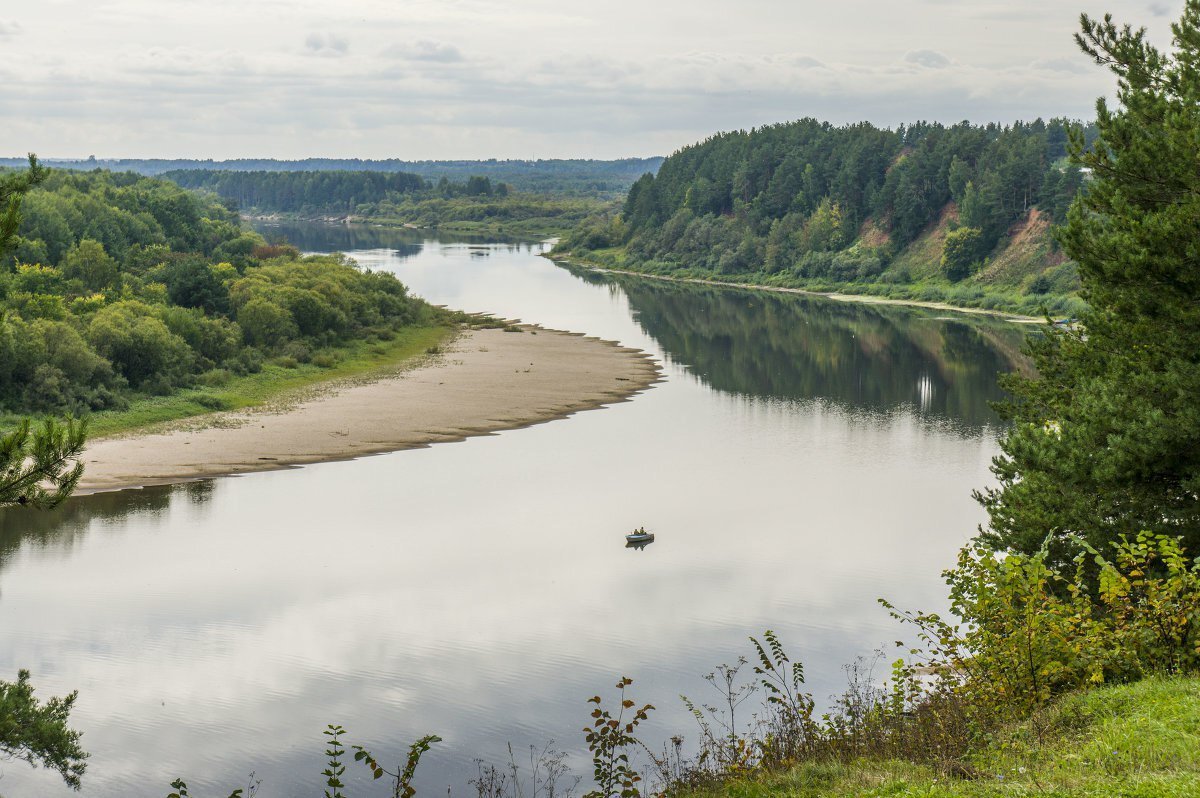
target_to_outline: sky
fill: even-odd
[[[1152,41],[1166,47],[1184,0],[722,0],[73,0],[0,0],[0,155],[56,157],[343,157],[421,159],[620,157],[663,155],[722,130],[742,129],[809,116],[839,124],[865,121],[888,127],[917,120],[999,122],[1055,116],[1091,118],[1096,97],[1113,93],[1114,77],[1078,51],[1072,39],[1081,11],[1147,27]]]

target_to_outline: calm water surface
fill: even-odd
[[[421,450],[183,486],[79,498],[53,514],[0,513],[0,674],[28,667],[42,695],[81,691],[75,718],[91,756],[85,796],[163,795],[173,777],[184,776],[197,795],[225,795],[254,770],[266,796],[319,795],[323,726],[333,721],[388,760],[426,732],[445,737],[420,766],[420,787],[426,794],[468,794],[476,756],[499,762],[506,749],[557,740],[581,775],[585,699],[629,674],[634,698],[659,705],[644,736],[655,745],[676,731],[695,737],[677,694],[709,699],[701,675],[748,652],[747,635],[774,628],[807,669],[819,699],[839,690],[843,664],[894,641],[901,633],[875,601],[882,595],[905,607],[939,608],[944,602],[940,573],[983,518],[969,491],[988,484],[997,427],[986,402],[996,398],[995,375],[1015,367],[1021,332],[1015,325],[909,310],[574,273],[537,256],[538,246],[427,240],[417,233],[307,226],[283,230],[308,251],[347,249],[366,267],[390,270],[430,301],[595,335],[649,351],[665,365],[666,381],[628,402],[538,426]],[[70,795],[53,774],[0,762],[0,794]],[[659,536],[644,552],[624,549],[622,534],[643,524]],[[380,784],[354,794],[384,795]]]

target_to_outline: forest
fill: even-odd
[[[237,214],[221,204],[162,180],[100,171],[81,173],[47,170],[40,185],[25,195],[15,245],[0,264],[0,413],[84,413],[125,408],[137,397],[164,396],[188,387],[223,384],[235,376],[259,372],[266,362],[333,364],[338,347],[352,341],[390,339],[399,329],[425,321],[432,311],[390,274],[365,272],[341,256],[302,257],[293,246],[268,244],[259,234],[242,229]]]
[[[614,199],[623,197],[632,183],[644,174],[656,172],[664,159],[659,157],[610,160],[578,159],[498,160],[422,160],[418,161],[357,159],[312,158],[297,160],[257,159],[213,160],[207,159],[99,159],[98,158],[46,160],[45,165],[56,168],[89,171],[97,168],[120,172],[129,171],[151,176],[177,171],[287,172],[334,172],[339,171],[412,174],[436,183],[442,179],[464,183],[475,176],[510,185],[516,191],[549,194],[557,196]],[[21,167],[25,162],[25,158],[0,158],[0,166]]]
[[[607,208],[604,201],[591,197],[553,196],[542,193],[516,192],[508,183],[494,182],[487,176],[474,175],[459,183],[442,176],[435,183],[415,174],[396,172],[346,171],[239,171],[185,170],[162,173],[162,177],[189,189],[212,192],[229,208],[253,215],[280,215],[303,218],[342,218],[383,224],[446,229],[464,232],[512,234],[542,237],[565,232],[586,218]]]
[[[1077,277],[1048,234],[1050,225],[1063,222],[1068,206],[1086,183],[1086,174],[1067,157],[1072,134],[1086,147],[1096,138],[1096,128],[1062,119],[998,125],[916,123],[890,131],[865,123],[838,127],[809,118],[790,123],[719,134],[670,155],[656,175],[645,174],[632,186],[619,214],[592,218],[574,230],[561,249],[578,253],[617,250],[619,266],[665,273],[680,271],[734,278],[753,275],[780,283],[873,284],[900,286],[927,280],[949,286],[969,280],[1034,296],[1069,293],[1077,288]],[[1009,245],[1019,240],[1026,251],[1011,253]]]

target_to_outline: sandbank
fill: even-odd
[[[519,333],[493,329],[464,331],[443,352],[408,370],[364,382],[330,383],[286,408],[218,413],[176,423],[160,431],[94,440],[83,453],[85,472],[77,493],[84,494],[284,468],[431,445],[562,418],[576,412],[624,401],[661,379],[661,368],[644,352],[582,335],[521,325]]]

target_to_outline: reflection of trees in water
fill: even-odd
[[[494,235],[482,236],[405,228],[306,222],[279,222],[255,221],[252,226],[269,240],[284,240],[307,252],[323,252],[386,249],[392,250],[397,258],[405,260],[420,254],[427,242],[449,245],[475,245],[486,249],[490,245],[507,245],[516,250],[540,246],[525,239],[506,239]]]
[[[20,508],[0,509],[0,569],[24,545],[44,548],[52,546],[70,551],[93,526],[103,526],[137,515],[159,516],[170,507],[174,497],[181,497],[194,506],[203,506],[211,502],[215,482],[207,480],[179,485],[112,492],[71,498],[55,510],[41,512]]]
[[[827,400],[859,411],[886,412],[904,406],[974,428],[998,421],[988,403],[1002,398],[996,375],[1025,366],[1017,360],[1023,331],[1010,323],[991,320],[947,320],[922,310],[851,303],[759,291],[722,289],[620,276],[600,276],[603,281],[616,281],[624,289],[640,326],[660,343],[666,353],[715,389],[759,397]]]
[[[346,251],[372,249],[393,249],[402,260],[420,254],[427,235],[415,230],[352,225],[287,222],[256,222],[253,227],[269,240],[282,239],[307,252]]]

